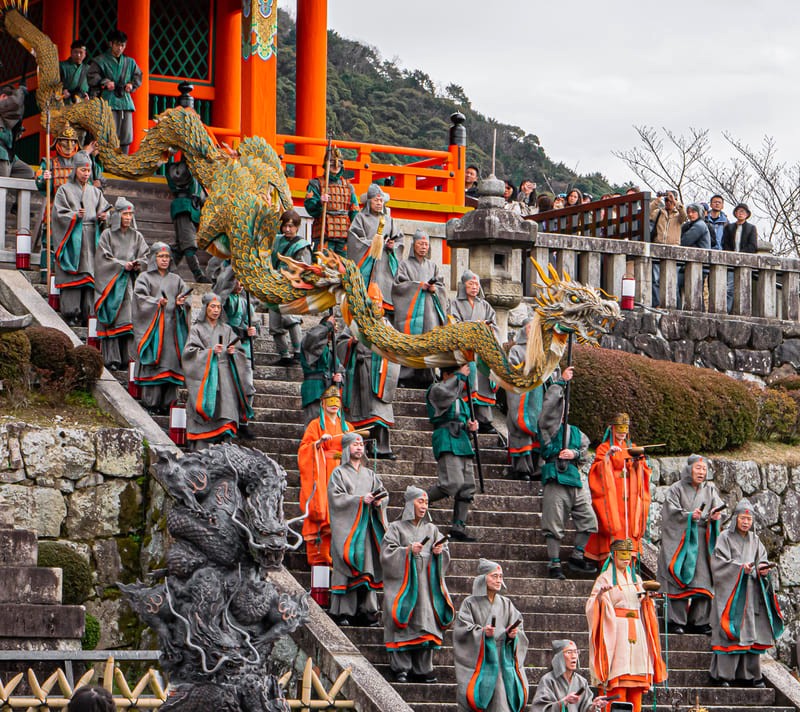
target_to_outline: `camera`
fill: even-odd
[[[117,84],[114,89],[113,91],[115,95],[119,98],[121,98],[125,97],[126,93],[125,89],[125,85],[121,85]]]

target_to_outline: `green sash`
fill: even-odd
[[[195,406],[196,411],[204,420],[208,421],[212,419],[215,413],[219,379],[218,366],[218,357],[211,347],[209,354],[204,375],[201,381]]]
[[[668,568],[671,575],[678,585],[683,588],[687,587],[694,577],[696,568],[698,553],[698,527],[690,512],[687,516],[687,524],[685,532],[671,561]]]
[[[55,254],[56,260],[63,271],[69,274],[76,274],[79,269],[82,245],[83,233],[83,228],[82,219],[75,215],[72,218],[63,238],[57,248]]]
[[[146,366],[151,366],[159,363],[164,336],[165,316],[164,307],[159,305],[153,319],[147,329],[139,344],[138,353],[140,364]]]
[[[442,566],[442,554],[432,554],[429,564],[429,580],[434,614],[441,628],[448,628],[452,623],[455,617],[455,610],[451,599],[444,584],[444,572]]]
[[[481,712],[489,706],[495,691],[497,679],[500,672],[500,662],[495,639],[484,634],[481,645],[475,670],[468,683],[466,697],[469,705],[474,712]]]
[[[407,552],[403,582],[398,592],[392,605],[391,614],[394,622],[397,627],[401,629],[407,628],[417,602],[418,590],[418,580],[417,571],[413,555],[409,547]]]
[[[114,323],[125,297],[130,274],[127,270],[122,269],[109,283],[95,304],[95,311],[99,322],[110,325]]]

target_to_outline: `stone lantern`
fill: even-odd
[[[469,269],[479,276],[486,299],[496,310],[498,327],[502,341],[507,340],[508,318],[509,311],[519,305],[523,296],[523,254],[531,248],[536,238],[538,227],[536,221],[526,221],[516,212],[505,209],[504,182],[492,175],[478,182],[478,204],[476,209],[457,219],[452,219],[446,223],[446,240],[449,247],[467,249]]]

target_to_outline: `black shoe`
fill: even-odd
[[[106,366],[107,369],[111,371],[119,371],[121,366],[119,362],[112,362],[107,365]]]
[[[399,683],[406,683],[408,680],[408,673],[405,671],[402,671],[394,673],[395,681]]]
[[[340,626],[349,626],[353,625],[350,620],[350,619],[345,616],[340,616],[338,617],[334,617],[335,622]]]
[[[729,688],[731,684],[726,680],[720,679],[709,675],[709,681],[710,685],[714,687],[718,687]]]
[[[755,688],[766,688],[766,684],[764,678],[760,678],[752,681],[752,687]]]
[[[671,623],[667,623],[667,632],[673,634],[682,635],[686,633],[684,626],[677,624]]]
[[[437,677],[433,671],[421,674],[411,673],[410,679],[414,681],[426,684],[430,684],[434,683],[438,681]]]
[[[567,580],[560,565],[550,565],[548,568],[548,578],[556,580]]]
[[[365,613],[360,616],[360,620],[361,624],[367,627],[378,627],[382,625],[381,620],[380,614],[376,612],[377,613]]]
[[[274,365],[279,366],[286,366],[284,367],[292,366],[295,362],[293,357],[289,355],[283,355],[276,361]]]
[[[484,434],[497,434],[498,431],[496,429],[490,422],[480,421],[479,422],[478,432]]]
[[[708,624],[704,624],[706,625],[694,626],[692,628],[692,632],[698,634],[710,636],[712,632],[712,627]]]
[[[237,438],[244,440],[251,440],[255,438],[254,433],[250,430],[249,425],[245,424],[241,424],[238,428],[237,433]]]
[[[567,565],[571,571],[578,573],[593,574],[597,572],[597,568],[594,563],[584,558],[579,558],[572,556],[567,561]]]
[[[391,452],[386,453],[377,453],[375,457],[378,459],[384,459],[392,461],[397,461],[398,457],[395,453]]]
[[[206,275],[202,272],[194,273],[194,280],[198,283],[211,284],[212,280]]]
[[[451,528],[449,533],[451,539],[464,542],[474,542],[478,541],[478,538],[468,535],[465,530]]]

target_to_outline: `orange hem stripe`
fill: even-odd
[[[213,438],[226,432],[230,432],[231,434],[235,435],[237,431],[237,424],[231,421],[220,427],[212,431],[204,433],[198,433],[196,434],[187,432],[187,439],[192,440],[201,440]]]

